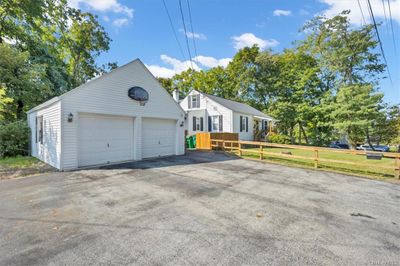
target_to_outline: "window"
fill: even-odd
[[[193,116],[193,131],[203,131],[203,117],[197,117]]]
[[[213,116],[212,119],[212,131],[214,132],[219,131],[219,117],[217,116]]]
[[[222,132],[223,130],[223,117],[222,115],[218,115],[216,116],[209,116],[208,119],[208,131],[211,132]]]
[[[246,116],[240,116],[240,132],[244,132],[242,131],[248,132],[248,117]]]
[[[40,143],[43,144],[43,116],[38,116],[40,117],[36,117],[36,143]]]
[[[197,95],[190,95],[188,98],[188,107],[189,109],[194,108],[200,108],[200,94],[195,94]]]

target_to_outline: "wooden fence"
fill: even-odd
[[[234,141],[238,141],[238,133],[222,133],[206,132],[196,133],[196,147],[197,149],[210,150],[212,149],[211,142],[211,140],[219,140]]]
[[[354,162],[343,160],[338,160],[325,158],[321,158],[319,152],[326,151],[344,154],[363,155],[372,154],[381,155],[384,157],[393,159],[393,166],[376,165],[376,168],[379,168],[393,170],[395,178],[400,179],[400,153],[380,152],[373,151],[355,150],[336,149],[312,146],[290,145],[261,142],[249,141],[237,141],[225,140],[211,139],[211,149],[216,149],[229,152],[233,152],[240,156],[245,152],[259,155],[259,160],[263,160],[265,155],[276,157],[280,157],[288,159],[300,159],[314,161],[314,167],[318,168],[320,162],[336,163],[364,167],[371,167],[371,162],[370,164]],[[284,153],[280,153],[268,151],[267,147],[272,148],[279,148],[294,149],[312,151],[313,156],[303,156]],[[247,148],[252,146],[252,149]]]

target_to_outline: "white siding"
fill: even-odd
[[[242,140],[250,141],[254,140],[253,130],[253,126],[254,122],[253,121],[253,117],[250,115],[233,112],[233,132],[235,132],[239,133],[239,139]],[[244,128],[242,132],[240,132],[240,116],[247,117],[248,117],[248,132],[244,131],[246,130]]]
[[[29,124],[31,131],[31,152],[32,156],[36,157],[50,165],[59,169],[61,165],[61,101],[58,101],[45,108],[29,113],[28,118]],[[36,117],[40,117],[38,116],[43,116],[43,144],[36,142]]]
[[[182,100],[180,104],[183,109],[188,112],[186,123],[186,129],[188,130],[188,134],[190,135],[194,134],[199,131],[193,131],[193,116],[199,117],[203,117],[204,121],[204,132],[208,132],[208,117],[211,116],[223,115],[223,132],[232,132],[233,125],[232,124],[232,117],[233,113],[232,111],[208,98],[207,96],[200,93],[200,108],[194,108],[188,109],[188,97],[186,97]],[[192,90],[188,95],[194,95],[199,94],[199,92]]]
[[[141,151],[141,121],[142,117],[172,119],[177,120],[179,124],[184,121],[184,112],[167,92],[156,80],[139,60],[134,61],[82,86],[62,96],[63,106],[62,116],[63,120],[63,162],[62,169],[68,170],[77,168],[78,164],[77,156],[78,152],[78,138],[77,127],[79,123],[79,117],[78,113],[82,112],[87,113],[112,115],[129,116],[134,117],[134,129],[135,141],[134,145],[135,153],[134,159],[139,160],[142,158]],[[133,100],[128,97],[128,89],[134,86],[139,86],[144,88],[149,94],[149,102],[144,106]],[[183,127],[177,127],[177,138],[178,143],[177,155],[184,154],[184,138]],[[70,112],[74,115],[74,121],[70,123],[65,120]]]

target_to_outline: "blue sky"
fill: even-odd
[[[190,24],[186,0],[182,0],[182,6],[185,17],[190,46],[195,69],[205,69],[218,65],[225,66],[234,55],[237,50],[247,45],[257,44],[262,49],[270,48],[277,52],[292,46],[293,41],[305,38],[298,31],[306,21],[318,14],[324,14],[330,18],[344,9],[351,9],[350,19],[353,25],[357,26],[364,22],[357,0],[248,0],[244,1],[234,0],[189,0],[192,14],[192,24]],[[134,1],[120,0],[69,0],[70,5],[98,15],[100,21],[113,40],[109,52],[102,54],[98,60],[100,64],[115,61],[122,65],[136,58],[140,58],[156,76],[169,77],[191,66],[187,50],[178,0],[164,0],[172,17],[173,25],[183,50],[184,56],[180,51],[178,44],[174,37],[162,0],[138,0]],[[376,20],[383,23],[379,29],[391,76],[392,84],[388,78],[380,82],[381,91],[385,92],[385,101],[392,103],[400,103],[400,0],[390,0],[397,51],[396,55],[389,21],[387,26],[384,15],[389,13],[388,6],[383,7],[382,0],[370,0]],[[361,7],[365,18],[368,22],[369,18],[366,0],[360,0]],[[197,55],[192,44],[194,38],[197,49]]]

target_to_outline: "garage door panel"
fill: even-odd
[[[143,158],[148,158],[162,156],[173,155],[175,154],[176,124],[176,120],[159,119],[155,119],[145,118],[142,123],[143,127],[142,134],[142,148]]]
[[[129,160],[133,160],[133,118],[127,117],[101,116],[99,115],[81,114],[79,116],[78,136],[79,140],[79,153],[78,158],[79,162],[79,166],[84,166]]]

